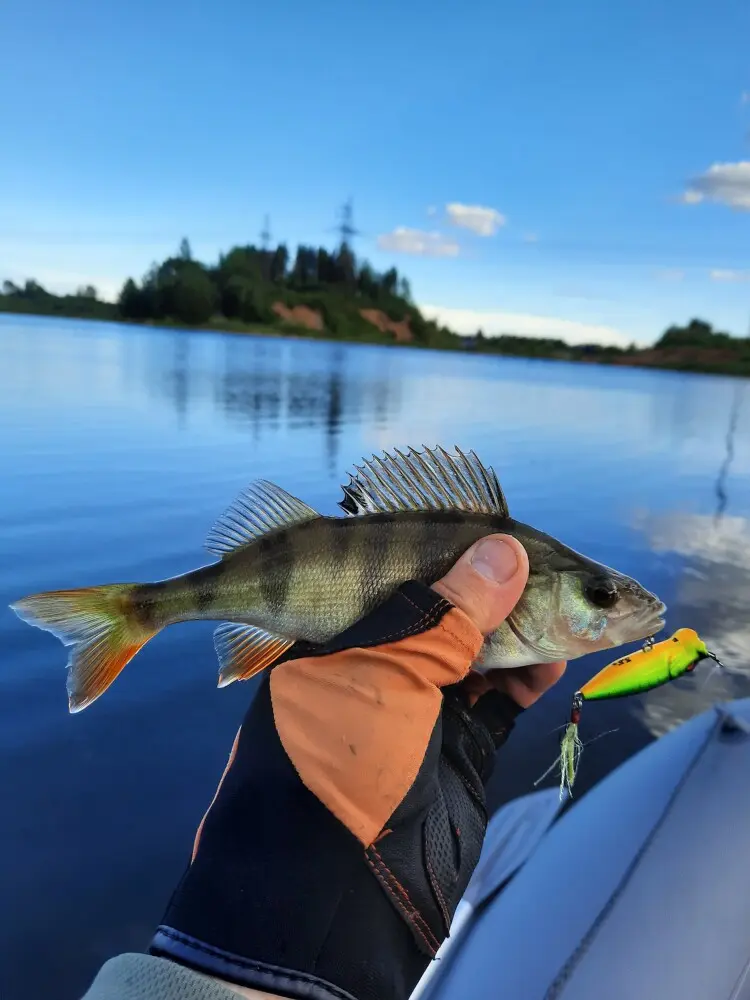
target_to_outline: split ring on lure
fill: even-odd
[[[535,785],[539,783],[560,761],[560,797],[562,801],[566,788],[570,794],[575,781],[584,745],[579,738],[578,729],[583,702],[624,697],[651,690],[692,671],[698,663],[707,658],[714,660],[718,667],[724,667],[716,655],[709,650],[693,629],[683,628],[676,631],[670,638],[655,644],[652,638],[646,640],[642,648],[607,665],[577,691],[573,696],[570,717],[561,741],[560,755]]]

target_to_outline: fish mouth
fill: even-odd
[[[655,596],[652,602],[645,608],[632,614],[626,623],[628,628],[632,627],[638,630],[638,635],[633,634],[633,639],[647,638],[661,631],[665,626],[666,622],[664,616],[667,609],[665,604]]]
[[[613,626],[612,631],[613,645],[617,645],[649,638],[655,635],[665,627],[666,604],[656,595],[631,580],[619,582],[623,599],[630,608]]]

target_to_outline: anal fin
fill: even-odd
[[[224,687],[237,680],[246,680],[259,673],[272,664],[289,648],[294,644],[294,640],[271,633],[256,626],[226,622],[220,625],[214,632],[214,642],[220,666],[218,686]]]

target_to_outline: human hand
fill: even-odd
[[[466,613],[483,634],[487,634],[497,628],[508,616],[517,602],[527,582],[529,569],[528,557],[522,545],[510,536],[488,536],[491,549],[480,549],[481,542],[471,548],[433,588]],[[493,688],[509,696],[523,709],[528,708],[562,677],[567,665],[565,660],[508,669],[494,669],[481,674],[475,671],[471,671],[462,685],[472,703]],[[497,547],[496,542],[502,537],[508,544]],[[475,565],[481,565],[478,573]]]
[[[307,1000],[405,1000],[446,935],[457,904],[476,866],[487,823],[484,789],[497,748],[506,740],[516,716],[558,678],[565,665],[496,671],[483,678],[469,673],[486,633],[496,628],[515,606],[529,577],[526,553],[516,540],[482,539],[432,588],[413,582],[403,585],[389,600],[324,647],[295,646],[262,683],[238,733],[217,792],[199,828],[190,865],[175,892],[150,952],[239,986]]]

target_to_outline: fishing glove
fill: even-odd
[[[197,832],[192,859],[151,944],[150,952],[227,981],[304,1000],[406,1000],[448,932],[451,919],[479,858],[488,819],[484,791],[496,750],[506,739],[521,708],[510,697],[493,690],[471,703],[463,681],[480,649],[483,636],[464,613],[429,587],[409,581],[381,606],[322,648],[297,643],[263,681],[236,737],[219,788]]]

